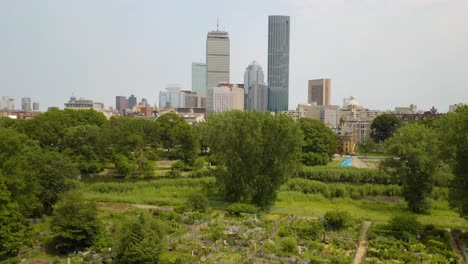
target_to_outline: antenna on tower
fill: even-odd
[[[217,16],[217,31],[219,31],[219,16]]]

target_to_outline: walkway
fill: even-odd
[[[360,235],[358,249],[357,247],[356,253],[354,257],[353,263],[356,264],[360,264],[365,256],[367,251],[368,239],[367,234],[368,236],[368,231],[372,223],[373,222],[367,221],[366,220],[363,224],[363,228]]]

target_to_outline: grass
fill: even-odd
[[[381,201],[365,200],[355,200],[348,198],[327,199],[320,195],[312,194],[304,194],[297,192],[280,192],[277,201],[269,212],[279,214],[291,214],[305,216],[323,216],[328,210],[340,209],[349,212],[354,218],[370,220],[376,222],[387,222],[393,216],[398,213],[409,213],[407,209],[406,204],[402,199],[391,202],[382,200]],[[429,215],[418,215],[418,219],[424,224],[431,224],[441,227],[448,227],[466,229],[468,228],[468,222],[462,218],[459,217],[457,213],[448,208],[448,203],[437,201],[435,208],[431,211]]]

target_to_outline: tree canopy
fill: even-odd
[[[392,156],[383,163],[385,167],[394,169],[402,181],[403,195],[408,204],[409,208],[414,212],[419,213],[426,212],[429,208],[429,204],[427,200],[430,195],[434,185],[434,175],[439,165],[439,142],[435,131],[423,125],[415,123],[401,128],[390,138],[386,142],[387,152]]]
[[[370,136],[376,143],[380,143],[385,141],[392,136],[392,135],[398,128],[402,126],[402,121],[395,116],[396,115],[387,114],[383,114],[378,116],[373,120],[373,121],[371,125],[371,132]]]
[[[273,116],[268,113],[231,111],[220,114],[212,114],[207,121],[210,152],[215,155],[216,159],[224,170],[221,169],[217,176],[217,181],[223,189],[227,200],[235,202],[248,202],[263,206],[268,206],[274,202],[278,188],[293,174],[300,160],[301,150],[303,143],[303,136],[298,124],[285,115]]]
[[[116,251],[117,263],[127,264],[148,263],[159,263],[159,259],[163,249],[163,240],[164,234],[162,229],[158,223],[152,218],[152,216],[146,213],[142,213],[138,216],[130,219],[124,225],[122,229],[118,245]]]
[[[72,191],[62,196],[62,199],[55,205],[53,214],[51,220],[51,229],[54,236],[54,242],[56,247],[60,252],[64,253],[76,250],[81,250],[93,244],[100,232],[102,227],[100,222],[97,217],[97,208],[94,202],[85,201],[82,196],[78,191]]]
[[[451,206],[457,210],[463,217],[468,218],[468,134],[468,106],[465,105],[458,108],[456,112],[448,114],[438,122],[438,129],[440,140],[445,143],[441,145],[442,159],[453,167],[454,177],[450,189],[449,198]]]
[[[337,138],[335,134],[322,122],[318,120],[307,118],[300,118],[299,123],[300,127],[304,135],[304,143],[302,149],[303,154],[302,159],[303,163],[308,166],[319,165],[326,165],[336,152],[338,144]]]

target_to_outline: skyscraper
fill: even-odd
[[[213,88],[218,86],[219,82],[225,82],[229,83],[230,79],[230,43],[229,36],[228,32],[222,31],[217,30],[208,32],[207,36],[206,49],[206,66],[207,108],[207,112],[212,111],[213,103],[211,100],[213,97],[208,95]]]
[[[196,92],[198,96],[198,101],[197,105],[201,107],[201,104],[202,98],[206,98],[206,92],[207,88],[206,81],[207,76],[206,65],[205,63],[201,63],[193,62],[192,65],[192,91]]]
[[[268,27],[268,106],[268,110],[274,112],[284,111],[288,110],[289,78],[289,64],[290,16],[269,16]]]
[[[331,104],[331,79],[318,79],[314,80],[309,80],[308,83],[308,101],[309,103],[316,102],[318,106],[319,105],[325,106]]]
[[[120,113],[124,113],[124,112],[128,107],[128,101],[126,97],[124,96],[116,96],[116,110]]]
[[[128,109],[133,109],[133,107],[137,105],[137,98],[132,94],[128,99]]]
[[[244,108],[249,111],[257,111],[264,112],[268,110],[268,90],[267,86],[264,82],[264,74],[262,69],[260,65],[254,60],[246,69],[244,76],[244,91],[245,95],[244,102],[245,106]]]
[[[21,107],[22,111],[29,112],[33,111],[32,110],[31,105],[31,98],[25,97],[23,97],[21,101],[22,101],[21,105],[22,105]]]

